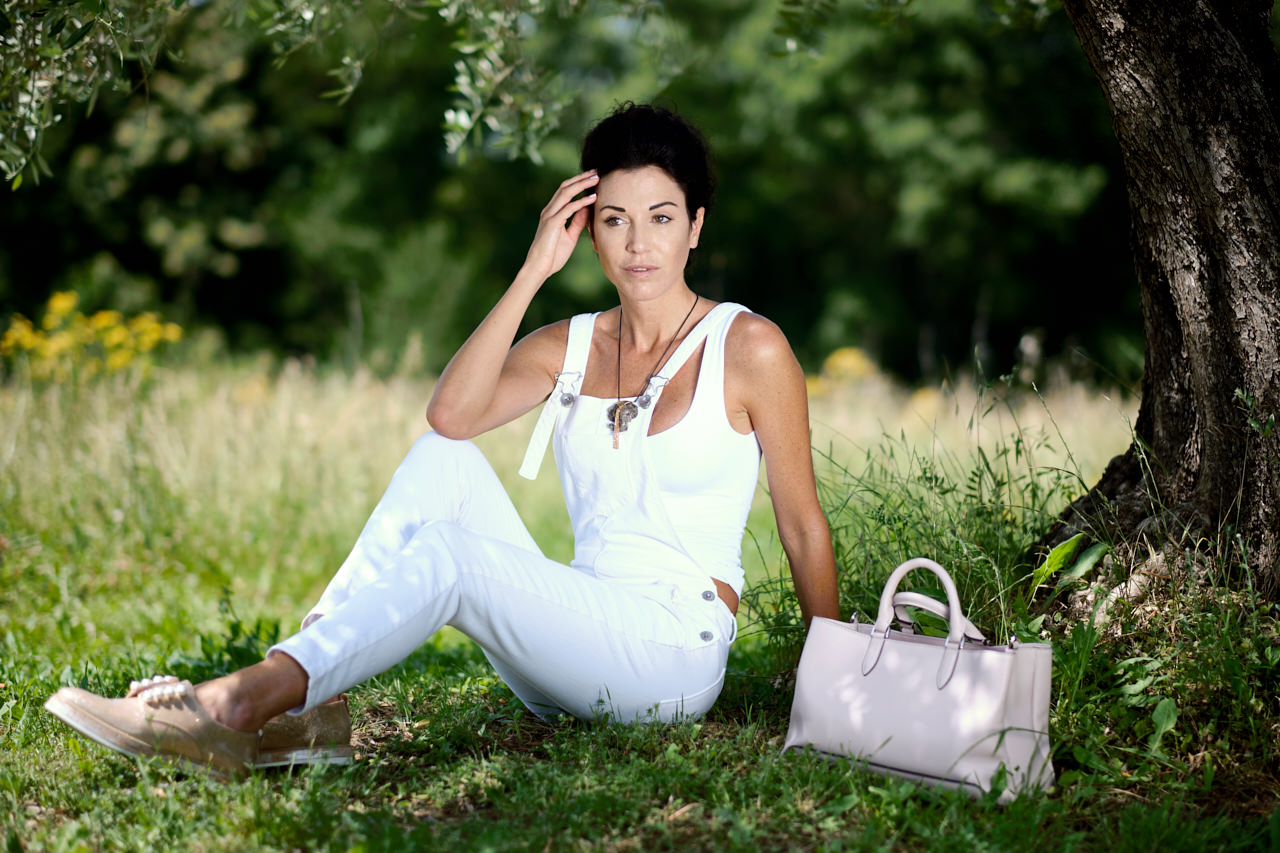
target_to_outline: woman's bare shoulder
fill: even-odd
[[[779,327],[764,316],[745,310],[734,318],[726,339],[726,363],[745,365],[752,370],[777,366],[779,359],[794,360],[794,355],[787,339]]]
[[[531,358],[540,359],[563,354],[567,345],[570,323],[570,319],[564,319],[540,327],[527,334],[516,343],[512,350],[523,358]]]

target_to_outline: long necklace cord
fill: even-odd
[[[630,401],[623,402],[621,392],[621,343],[623,331],[623,309],[620,304],[619,313],[619,329],[617,347],[617,387],[616,402],[608,414],[612,423],[613,441],[613,449],[620,449],[620,433],[626,430],[630,422],[639,413],[636,404]],[[654,364],[646,379],[640,398],[645,397],[654,377],[663,361],[682,331],[700,300],[700,296],[695,293],[695,299],[676,331]]]

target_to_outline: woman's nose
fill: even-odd
[[[641,251],[646,248],[649,241],[649,235],[646,229],[638,225],[629,229],[627,247],[630,251],[635,252]]]

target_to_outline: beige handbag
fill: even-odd
[[[1006,802],[1021,793],[1046,789],[1053,783],[1048,733],[1052,648],[1047,644],[1011,641],[1008,645],[990,645],[963,614],[956,586],[947,572],[933,560],[918,558],[899,565],[886,582],[874,624],[846,623],[815,616],[800,659],[790,724],[783,749],[810,745],[822,752],[861,759],[871,770],[967,790],[975,795],[990,790],[1003,768],[1004,786],[1000,799]],[[922,594],[895,591],[905,575],[915,568],[928,568],[942,580],[948,605]],[[945,639],[915,634],[907,607],[925,609],[949,621],[949,633]],[[889,628],[896,613],[901,630]]]

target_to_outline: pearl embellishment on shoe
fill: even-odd
[[[156,675],[137,681],[132,681],[126,698],[136,697],[153,706],[171,700],[180,700],[191,693],[190,685],[171,675]]]
[[[180,681],[175,676],[167,675],[155,675],[149,678],[145,678],[141,680],[131,681],[130,686],[130,694],[156,685],[170,683],[177,683]]]

